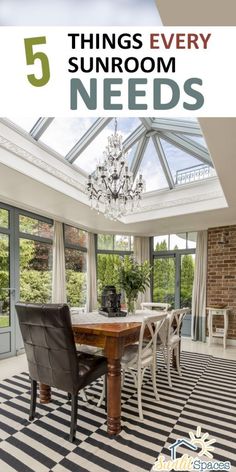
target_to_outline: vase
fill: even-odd
[[[131,315],[135,314],[136,304],[136,299],[134,298],[129,298],[131,299],[127,299],[127,314],[130,315]]]

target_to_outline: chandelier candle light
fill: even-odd
[[[118,134],[117,129],[117,119],[115,119],[115,133],[108,137],[108,144],[103,154],[104,158],[103,163],[99,164],[94,172],[88,178],[87,189],[90,201],[91,207],[99,212],[101,208],[100,205],[105,206],[104,217],[115,220],[134,210],[134,205],[139,208],[141,197],[145,184],[141,173],[134,184],[133,173],[128,170],[127,153],[122,144],[122,135]]]

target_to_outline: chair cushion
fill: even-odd
[[[105,375],[107,372],[107,361],[105,357],[99,356],[94,355],[86,353],[78,353],[77,358],[78,356],[78,375],[79,383],[78,387],[80,389],[84,387],[92,382],[101,376]]]
[[[123,355],[121,359],[121,364],[124,363],[128,363],[136,357],[138,353],[138,344],[133,344],[128,346],[127,346],[124,351]]]
[[[101,348],[95,346],[91,346],[82,344],[76,344],[76,347],[77,353],[84,353],[96,355],[100,355],[103,356],[104,354],[104,350]]]
[[[170,337],[168,345],[171,345],[176,344],[180,341],[180,337],[177,335],[174,335],[170,336]]]
[[[121,359],[121,363],[125,364],[129,363],[137,357],[138,353],[138,348],[139,348],[138,344],[133,344],[128,346],[127,346],[124,351],[124,353]],[[148,348],[142,356],[142,361],[148,358],[152,357],[153,353],[152,349],[150,348],[151,349]]]

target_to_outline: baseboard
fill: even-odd
[[[222,345],[223,347],[223,338],[214,338],[212,343],[211,345],[217,344],[218,345]],[[226,344],[229,345],[236,346],[236,339],[227,339]],[[209,342],[209,337],[208,338],[207,336],[206,341]]]
[[[193,338],[186,336],[182,336],[180,337],[184,340],[195,342],[203,342],[204,344],[209,343],[209,337],[206,337],[206,341],[205,342],[201,341],[195,341],[191,339]],[[211,345],[212,347],[214,344],[218,345],[222,345],[223,347],[223,339],[221,338],[214,338],[214,339]],[[236,339],[227,339],[227,345],[236,346]]]
[[[25,354],[25,349],[23,348],[19,349],[16,351],[16,356],[18,356],[24,354]]]

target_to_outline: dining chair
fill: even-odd
[[[156,400],[159,401],[159,397],[156,384],[156,345],[158,333],[168,313],[158,314],[153,313],[144,317],[142,323],[140,330],[139,340],[138,344],[134,344],[127,346],[121,359],[121,363],[123,380],[125,379],[125,373],[130,372],[134,379],[135,385],[138,391],[138,407],[140,420],[143,420],[142,403],[142,385],[146,369],[150,367],[152,374],[153,389]]]
[[[175,309],[170,312],[167,316],[165,321],[162,325],[159,331],[158,336],[160,340],[160,343],[157,342],[157,348],[163,352],[164,359],[166,364],[168,376],[168,381],[170,388],[172,388],[171,371],[171,364],[173,353],[175,354],[176,362],[176,367],[179,375],[181,376],[180,357],[181,329],[184,317],[189,311],[189,308],[184,308],[180,309]]]
[[[142,302],[140,305],[142,310],[147,310],[147,309],[151,310],[153,309],[158,311],[159,310],[167,311],[171,306],[171,305],[167,303],[151,302]]]
[[[37,382],[66,391],[71,398],[71,417],[70,434],[69,438],[72,443],[76,435],[77,422],[78,392],[95,380],[107,373],[107,363],[104,357],[81,352],[77,353],[73,333],[69,308],[67,304],[43,304],[17,303],[15,306],[19,321],[20,328],[23,339],[28,365],[31,382],[31,394],[29,420],[31,421],[35,418],[37,387]]]

